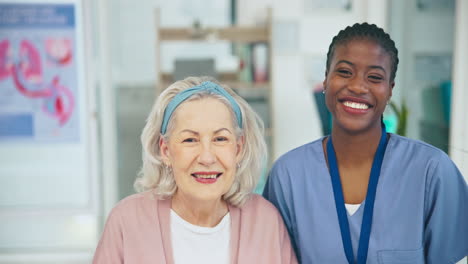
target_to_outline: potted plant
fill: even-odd
[[[403,100],[400,107],[398,107],[395,103],[391,101],[389,105],[396,115],[398,120],[396,133],[402,136],[406,136],[406,132],[408,113],[408,109],[404,100]]]

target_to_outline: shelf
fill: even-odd
[[[222,72],[218,74],[218,79],[221,83],[225,84],[237,92],[241,95],[245,93],[252,92],[257,93],[262,92],[267,93],[270,88],[270,82],[259,82],[261,83],[252,82],[238,81],[238,74],[234,72]],[[159,83],[159,90],[163,90],[173,83],[174,81],[171,73],[161,73],[161,79]]]
[[[197,29],[191,28],[159,28],[159,41],[227,41],[239,43],[265,42],[269,42],[270,31],[268,27],[248,27],[232,26],[234,27]]]

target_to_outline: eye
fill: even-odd
[[[350,70],[346,69],[338,69],[337,71],[340,76],[342,76],[347,77],[352,75],[352,72]]]
[[[376,75],[371,75],[367,78],[369,78],[371,82],[379,82],[383,80],[384,78],[382,76]]]
[[[214,144],[219,146],[223,146],[229,143],[230,142],[230,138],[225,136],[217,136],[213,138],[213,142]]]
[[[223,136],[217,136],[219,137],[215,137],[214,141],[217,142],[221,142],[228,141],[228,138]]]
[[[193,143],[197,141],[195,138],[187,138],[182,141],[184,143]]]

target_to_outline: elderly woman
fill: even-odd
[[[247,103],[230,89],[211,79],[191,77],[170,85],[158,98],[150,114],[142,134],[143,154],[143,166],[140,177],[135,183],[136,190],[142,191],[123,200],[111,211],[92,263],[293,263],[297,262],[281,217],[274,206],[260,196],[251,194],[260,176],[260,171],[266,156],[266,145],[262,136],[263,123]]]

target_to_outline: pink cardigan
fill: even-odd
[[[170,232],[170,215],[171,199],[160,200],[150,191],[130,196],[123,200],[111,211],[95,253],[93,264],[107,263],[111,264],[126,263],[139,264],[152,263],[165,263],[170,264],[174,263],[172,251]],[[248,201],[240,208],[229,206],[231,221],[231,263],[256,263],[266,263],[270,264],[281,263],[297,263],[296,257],[290,243],[290,240],[282,219],[275,207],[259,195],[251,195]]]

